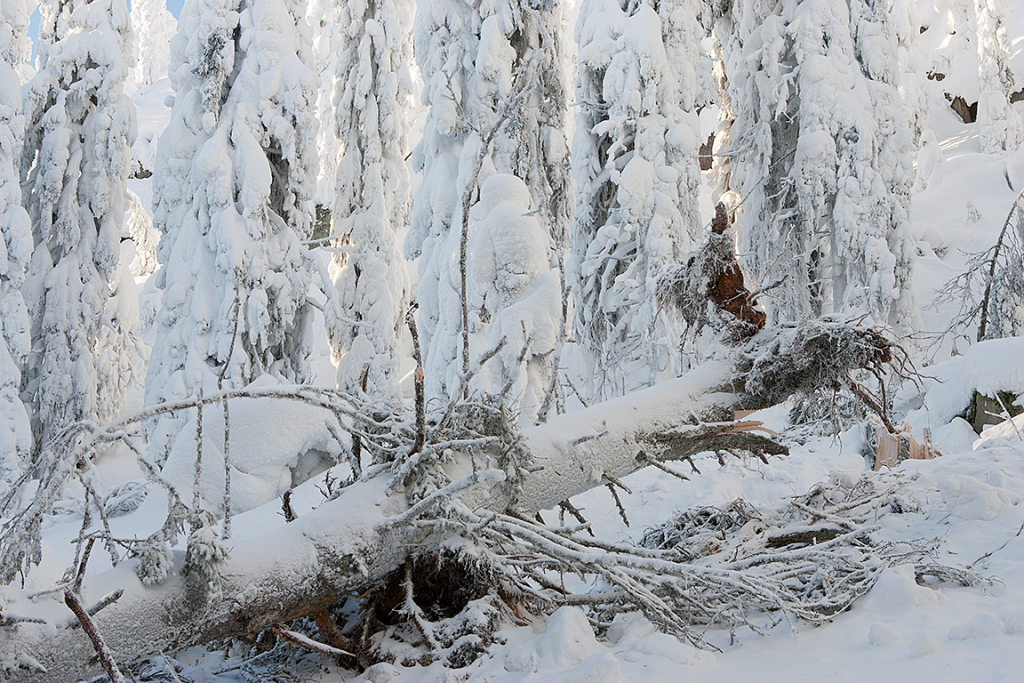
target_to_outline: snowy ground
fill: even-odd
[[[887,569],[871,594],[820,628],[783,621],[761,635],[745,630],[711,630],[705,636],[720,652],[701,652],[657,632],[641,618],[615,626],[599,641],[581,611],[568,607],[529,627],[506,627],[501,634],[505,641],[465,669],[446,671],[438,664],[405,668],[379,664],[361,675],[339,670],[323,658],[303,657],[294,664],[296,680],[431,683],[435,681],[599,683],[673,681],[737,681],[866,680],[974,683],[1024,680],[1024,437],[1008,425],[992,429],[977,441],[963,422],[947,425],[952,399],[982,381],[1011,378],[1016,392],[1024,392],[1024,356],[1019,345],[983,352],[985,377],[976,377],[955,363],[933,372],[948,384],[929,383],[929,403],[910,417],[916,432],[929,425],[945,455],[933,461],[907,461],[894,473],[869,473],[860,452],[862,436],[852,431],[838,439],[814,438],[766,464],[729,462],[722,468],[714,458],[699,463],[703,474],[685,483],[650,469],[626,479],[634,494],[623,498],[630,526],[624,526],[606,489],[594,490],[574,501],[605,539],[635,543],[646,529],[691,506],[722,505],[741,497],[767,516],[818,482],[852,482],[863,476],[897,480],[907,507],[902,513],[878,511],[876,541],[940,540],[934,560],[958,568],[973,568],[992,580],[991,586],[964,588],[948,584],[918,585],[907,566]],[[945,107],[933,107],[932,118],[942,155],[925,189],[914,195],[913,215],[918,244],[915,284],[925,331],[940,332],[955,311],[953,301],[924,309],[937,287],[961,271],[968,252],[982,250],[993,242],[1015,196],[1024,184],[1024,151],[1004,156],[980,155],[975,126],[964,125]],[[72,510],[48,524],[44,564],[29,576],[27,587],[44,587],[59,579],[74,550],[70,540],[79,533],[80,518]],[[139,99],[140,157],[146,158],[165,117],[162,101],[169,91],[164,80],[142,93]],[[217,653],[179,652],[182,681],[243,681],[237,669],[213,675],[232,664]],[[234,538],[256,537],[283,523],[276,501],[235,518]],[[131,457],[117,450],[96,463],[107,487],[141,477]],[[312,480],[297,490],[292,504],[301,513],[321,500]],[[325,342],[317,352],[318,382],[329,385],[332,374]],[[950,342],[925,350],[926,338],[919,348],[920,356],[938,362],[950,358]],[[779,408],[754,416],[776,430],[785,428],[786,410]],[[1024,36],[1024,3],[1014,3],[1011,35]],[[1024,38],[1014,40],[1015,72],[1024,74]],[[133,181],[131,188],[149,203],[149,182]],[[106,565],[98,553],[89,572],[101,572]]]

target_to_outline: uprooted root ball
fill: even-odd
[[[383,661],[402,664],[425,664],[439,660],[448,668],[463,668],[476,660],[495,639],[495,633],[505,621],[514,620],[525,599],[486,563],[468,553],[448,548],[418,555],[393,572],[363,597],[363,616],[361,625],[360,662],[364,666]]]

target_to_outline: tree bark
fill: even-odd
[[[194,576],[182,577],[183,552],[176,552],[176,572],[161,586],[144,587],[135,575],[132,561],[84,580],[82,595],[95,597],[123,587],[124,595],[94,618],[114,656],[125,662],[227,637],[252,636],[272,625],[310,614],[347,595],[358,593],[401,566],[412,549],[436,540],[412,523],[417,515],[433,510],[430,505],[410,509],[402,492],[389,493],[390,475],[378,475],[349,486],[339,497],[261,537],[234,541],[222,568],[222,600],[208,601],[205,586]],[[711,424],[694,420],[730,419],[737,395],[719,389],[732,381],[732,368],[726,363],[708,363],[682,378],[552,420],[522,433],[531,459],[525,479],[516,491],[498,470],[473,474],[469,457],[461,457],[445,468],[456,483],[448,488],[468,505],[532,514],[606,482],[607,477],[620,478],[646,465],[646,459],[672,460],[709,450],[742,447],[782,452],[778,444],[723,423]],[[23,591],[7,588],[2,609],[44,618],[47,624],[20,623],[0,626],[0,665],[18,681],[71,682],[97,673],[92,645],[81,629],[67,628],[73,618],[59,600],[47,597],[29,603]],[[48,671],[44,674],[14,668],[22,654],[30,655]]]

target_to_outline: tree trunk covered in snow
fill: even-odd
[[[182,577],[183,554],[175,554],[175,571],[163,585],[145,588],[126,561],[117,568],[85,580],[82,590],[83,602],[90,604],[112,590],[125,588],[122,598],[94,616],[98,627],[117,660],[123,662],[221,638],[252,635],[276,623],[311,614],[347,595],[358,593],[401,565],[413,547],[432,541],[426,528],[412,524],[419,516],[435,513],[442,502],[456,496],[469,507],[531,514],[645,466],[646,458],[672,460],[719,448],[763,448],[776,453],[773,443],[750,433],[731,431],[732,424],[689,424],[689,415],[712,419],[730,414],[737,395],[717,390],[731,381],[732,371],[728,364],[709,364],[683,378],[573,414],[561,416],[522,433],[532,465],[524,480],[514,486],[499,469],[472,473],[468,457],[458,456],[446,468],[454,482],[447,489],[452,495],[435,495],[411,509],[401,488],[389,494],[389,475],[366,479],[347,488],[337,499],[262,537],[235,542],[221,569],[222,600],[208,600],[206,584],[194,574]],[[47,626],[30,623],[7,624],[0,646],[0,665],[12,668],[29,655],[48,671],[34,674],[24,669],[14,670],[15,680],[70,681],[91,674],[92,645],[81,630],[63,627],[74,619],[57,597],[30,602],[15,590],[6,589],[4,616],[27,615],[47,619]]]
[[[163,584],[144,587],[129,561],[85,580],[80,591],[87,605],[120,588],[125,591],[117,602],[98,613],[94,620],[117,661],[125,662],[226,637],[249,637],[280,622],[313,615],[329,605],[378,583],[416,551],[436,547],[450,535],[452,526],[435,523],[438,519],[505,511],[522,518],[547,509],[599,485],[615,481],[653,462],[683,460],[702,452],[742,450],[763,454],[786,454],[786,447],[754,432],[755,424],[731,422],[734,408],[773,405],[795,392],[849,383],[849,370],[863,368],[879,374],[899,353],[876,330],[820,320],[800,327],[765,330],[756,336],[729,361],[710,362],[676,380],[556,418],[503,439],[477,439],[444,448],[445,458],[424,459],[426,451],[378,466],[309,513],[260,537],[226,542],[229,550],[213,577],[178,553],[172,554],[173,567]],[[61,683],[89,674],[92,646],[80,630],[65,627],[73,619],[58,598],[30,599],[11,585],[2,590],[0,610],[0,669],[14,673],[16,679]],[[21,533],[45,512],[40,502],[48,492],[60,491],[59,475],[51,475],[40,489],[40,496],[27,510],[13,515],[0,536],[3,570],[11,576],[28,565],[14,556],[30,545]],[[83,441],[85,449],[116,437],[126,426],[125,418]],[[82,446],[61,467],[73,470]],[[290,398],[317,404],[297,388]],[[26,671],[37,663],[47,674]],[[481,422],[471,429],[491,433]],[[167,409],[194,407],[188,401]]]

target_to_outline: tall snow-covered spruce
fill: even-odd
[[[6,484],[20,476],[31,457],[31,432],[27,413],[19,395],[22,372],[30,347],[30,323],[20,290],[32,251],[31,223],[22,205],[22,195],[17,168],[23,141],[24,118],[20,113],[21,93],[20,72],[28,57],[29,49],[27,34],[30,11],[28,0],[5,0],[0,3],[0,497],[5,492]]]
[[[40,68],[25,90],[26,138],[23,157],[24,197],[31,219],[35,249],[23,291],[32,319],[32,354],[23,383],[31,400],[38,446],[76,420],[108,421],[116,415],[136,375],[137,343],[132,334],[137,322],[138,307],[134,281],[120,259],[120,242],[125,218],[127,177],[131,166],[131,145],[136,135],[135,108],[122,89],[134,63],[131,26],[125,0],[51,0],[42,6],[37,48]]]
[[[781,0],[768,3],[736,3],[715,21],[727,125],[716,151],[727,156],[728,164],[719,168],[719,195],[738,210],[739,253],[756,286],[775,286],[764,300],[771,321],[807,319],[827,313],[868,314],[904,332],[913,325],[914,307],[910,285],[912,254],[909,213],[916,131],[900,90],[899,50],[912,31],[903,0]]]
[[[133,0],[131,10],[132,23],[136,34],[138,62],[135,71],[135,82],[137,86],[149,85],[167,76],[167,70],[170,64],[170,49],[169,44],[175,33],[177,27],[175,18],[167,9],[166,0]]]
[[[1017,150],[1024,142],[1024,124],[1008,98],[1015,88],[1015,78],[1010,66],[1010,40],[1007,32],[1008,10],[1003,0],[975,0],[977,16],[977,45],[979,69],[978,78],[980,89],[978,104],[978,121],[983,152],[990,153]]]
[[[316,76],[312,69],[308,27],[300,0],[190,0],[183,8],[172,47],[171,77],[175,92],[171,121],[159,142],[154,180],[154,223],[162,234],[157,253],[161,268],[156,274],[163,296],[146,384],[146,404],[188,397],[223,387],[241,387],[266,374],[281,381],[301,383],[308,379],[312,315],[306,292],[318,269],[303,241],[309,235],[312,219],[309,203],[316,179],[315,116]],[[151,430],[151,447],[157,462],[163,462],[184,422],[184,416],[164,419]]]
[[[590,395],[605,399],[677,374],[679,330],[657,312],[654,289],[663,267],[680,261],[684,252],[693,246],[701,228],[697,211],[699,129],[694,108],[700,30],[693,1],[683,0],[653,4],[612,0],[584,0],[576,30],[579,53],[579,73],[575,91],[580,104],[573,150],[573,168],[579,191],[572,241],[573,264],[569,271],[574,287],[576,337],[592,369]]]
[[[567,240],[572,192],[564,127],[566,110],[561,45],[562,4],[555,2],[538,5],[520,0],[503,0],[479,5],[461,0],[430,0],[420,6],[416,16],[416,55],[424,81],[423,102],[430,107],[422,140],[413,153],[412,162],[425,178],[416,195],[411,226],[405,244],[406,257],[418,259],[418,286],[419,320],[423,338],[427,398],[445,398],[455,391],[464,364],[462,335],[464,313],[473,339],[473,356],[484,352],[491,315],[480,289],[475,296],[466,281],[467,311],[463,310],[463,277],[471,268],[468,250],[470,217],[467,210],[478,201],[480,183],[495,173],[514,175],[529,189],[529,203],[547,229],[548,261],[554,266]],[[546,342],[534,338],[524,353],[533,357]]]
[[[335,9],[341,19],[330,36],[330,51],[334,60],[333,132],[340,147],[340,155],[322,160],[324,165],[336,165],[332,212],[332,233],[337,250],[330,266],[337,294],[325,312],[327,329],[337,369],[337,385],[345,391],[358,391],[363,368],[367,365],[367,392],[377,397],[398,398],[398,342],[404,328],[410,288],[405,262],[398,247],[397,232],[407,224],[411,194],[406,164],[408,115],[412,96],[412,47],[409,37],[414,6],[409,0],[368,0],[364,2],[339,2]]]

